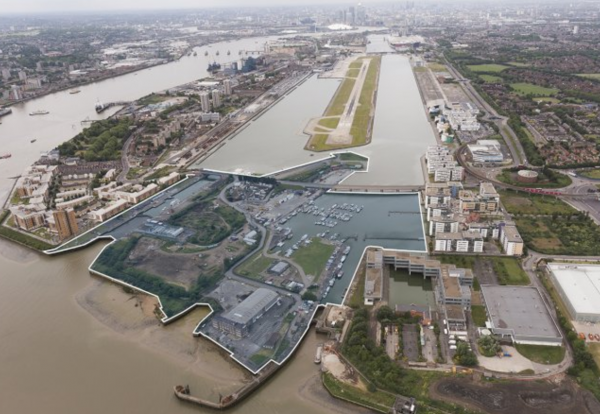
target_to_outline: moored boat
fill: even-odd
[[[316,351],[315,360],[314,359],[315,364],[320,364],[321,362],[322,357],[323,345],[321,344],[319,344]]]
[[[30,116],[46,115],[49,114],[49,111],[45,110],[37,110],[29,113]]]

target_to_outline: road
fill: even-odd
[[[598,189],[598,181],[592,180],[578,176],[572,178],[573,183],[568,188],[571,193],[583,195],[581,198],[563,200],[575,208],[580,211],[587,211],[592,219],[596,224],[600,225],[600,201],[596,192]]]
[[[232,187],[235,183],[231,183],[223,188],[219,195],[219,200],[243,214],[250,225],[257,229],[261,235],[260,241],[258,247],[251,252],[226,272],[225,276],[229,278],[257,288],[262,287],[266,287],[271,290],[275,291],[281,295],[290,297],[294,299],[296,308],[301,304],[302,300],[300,295],[279,287],[258,281],[239,276],[234,273],[233,269],[239,266],[251,257],[256,253],[268,247],[267,240],[267,229],[254,220],[250,213],[240,208],[236,205],[228,201],[225,195],[228,189]]]
[[[135,139],[138,135],[142,128],[138,128],[131,134],[124,144],[122,150],[121,159],[122,169],[121,173],[117,177],[117,181],[125,183],[134,181],[127,179],[127,175],[130,169],[130,165],[128,157],[129,156],[130,148]]]
[[[494,108],[483,99],[471,84],[470,80],[466,79],[446,60],[446,66],[454,78],[460,81],[467,96],[471,99],[483,110],[484,114],[483,119],[487,121],[492,122],[497,126],[511,154],[513,160],[513,164],[521,164],[528,165],[528,163],[523,147],[512,129],[508,124],[508,118],[498,114]]]
[[[536,272],[538,262],[544,258],[550,258],[554,259],[559,258],[577,258],[572,256],[558,256],[554,255],[550,256],[544,255],[531,250],[529,250],[528,256],[523,259],[522,267],[528,275],[532,285],[536,287],[540,292],[545,301],[547,306],[550,311],[555,323],[560,327],[558,324],[558,317],[554,303],[539,278]],[[573,363],[573,350],[569,342],[565,339],[564,343],[568,346],[567,347],[564,360],[550,372],[545,373],[548,375],[552,375],[557,373],[566,371]],[[562,332],[565,337],[566,339],[566,332]]]

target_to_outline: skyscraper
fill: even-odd
[[[232,89],[231,80],[229,79],[227,79],[223,81],[224,93],[227,96],[232,94]]]
[[[216,108],[221,106],[221,93],[218,89],[214,89],[212,92],[212,101],[213,107],[215,107]]]
[[[209,93],[207,92],[201,92],[199,96],[200,97],[201,107],[203,112],[210,112],[211,108],[209,97]]]
[[[351,6],[350,8],[349,6],[347,17],[347,24],[352,25],[353,25],[357,22],[356,21],[355,7]]]
[[[366,11],[364,6],[360,3],[359,2],[356,8],[356,24],[363,25],[366,23]]]

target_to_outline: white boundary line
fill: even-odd
[[[197,302],[187,308],[172,316],[167,316],[159,296],[151,292],[98,271],[92,268],[105,249],[118,241],[113,235],[100,235],[83,244],[65,249],[60,250],[60,246],[42,252],[48,255],[59,254],[86,247],[98,240],[107,239],[112,241],[102,248],[88,267],[88,271],[92,274],[103,277],[119,285],[126,286],[156,298],[161,312],[164,316],[161,320],[162,324],[167,324],[182,317],[197,307],[207,307],[211,310],[205,317],[201,319],[192,332],[195,337],[200,335],[214,343],[228,353],[230,357],[253,374],[256,375],[271,362],[281,366],[293,355],[297,347],[301,344],[310,328],[314,316],[319,308],[324,308],[328,306],[336,306],[341,307],[347,299],[350,289],[346,291],[341,303],[331,302],[316,305],[308,323],[304,331],[292,349],[284,359],[279,362],[271,358],[255,371],[236,357],[235,353],[211,337],[198,330],[200,326],[212,316],[215,311],[209,303]],[[377,248],[401,252],[428,254],[426,239],[423,238],[425,250],[387,249],[383,246],[369,245],[364,248],[348,287],[352,285],[356,276],[367,249]],[[415,192],[395,193],[357,192],[335,192],[330,194],[397,195],[415,195]],[[67,244],[130,211],[139,206],[139,203],[111,218],[106,222],[101,223],[69,242]],[[185,178],[168,187],[144,201],[149,201],[163,193],[184,182],[195,175],[188,174]],[[420,213],[420,221],[423,233],[425,237],[424,227],[422,221],[422,213],[420,200],[416,192]],[[228,175],[244,175],[227,172],[219,172]],[[217,172],[213,170],[204,170],[211,172]]]

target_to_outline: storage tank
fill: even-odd
[[[519,170],[517,174],[517,180],[518,182],[527,183],[533,183],[537,182],[539,174],[535,171],[529,170]]]

